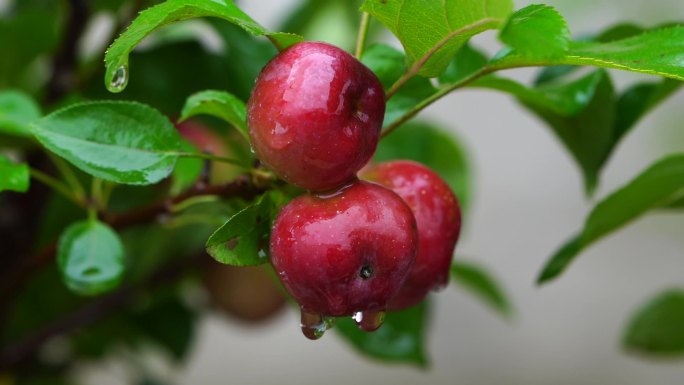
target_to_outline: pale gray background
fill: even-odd
[[[651,214],[589,249],[558,281],[539,289],[532,284],[545,259],[580,227],[591,204],[585,200],[579,170],[554,137],[535,117],[518,107],[510,97],[492,91],[460,91],[438,102],[422,115],[452,128],[469,147],[475,170],[476,183],[473,206],[458,251],[488,267],[506,288],[517,310],[513,322],[506,322],[468,295],[452,286],[436,297],[428,343],[433,366],[426,371],[404,366],[381,364],[359,356],[333,333],[316,342],[307,341],[298,330],[298,315],[292,310],[265,327],[251,328],[212,314],[201,321],[197,339],[186,366],[171,369],[158,360],[143,361],[139,364],[167,372],[166,377],[179,384],[354,384],[358,383],[495,385],[500,384],[568,384],[672,385],[684,383],[684,361],[656,362],[638,359],[620,352],[619,341],[625,321],[638,305],[664,288],[684,284],[684,215]],[[682,92],[644,119],[621,145],[606,168],[597,198],[605,196],[665,153],[684,150]],[[575,33],[595,31],[621,20],[637,20],[648,26],[684,18],[684,2],[676,0],[629,1],[625,0],[547,0],[562,13]],[[243,9],[268,27],[275,28],[279,19],[297,1],[243,0]],[[110,375],[113,385],[127,377],[120,364],[113,362],[85,368],[84,382],[103,383],[103,373]],[[620,74],[619,84],[646,77],[630,74]],[[507,73],[522,80],[530,77],[531,70]],[[493,33],[477,40],[494,49]],[[517,8],[533,2],[518,1]]]

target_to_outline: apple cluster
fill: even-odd
[[[288,48],[267,64],[259,75],[248,104],[248,125],[253,148],[260,161],[285,181],[309,191],[292,201],[281,210],[273,226],[270,244],[271,262],[285,288],[300,305],[302,313],[302,331],[311,339],[318,339],[337,317],[352,316],[361,330],[374,331],[381,325],[385,311],[400,310],[417,304],[432,290],[446,285],[453,252],[460,230],[460,209],[457,199],[446,183],[426,166],[410,161],[394,161],[366,166],[377,148],[385,110],[385,95],[382,85],[372,71],[346,52],[334,46],[318,42],[303,42]]]

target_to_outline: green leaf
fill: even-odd
[[[660,294],[641,307],[633,316],[624,333],[623,340],[623,346],[628,350],[655,357],[676,357],[680,358],[684,356],[684,289],[670,289]]]
[[[75,223],[68,227],[60,237],[58,245],[57,260],[65,282],[72,291],[84,295],[95,295],[103,293],[116,287],[122,279],[125,267],[124,252],[123,246],[119,237],[111,228],[100,222],[89,220]]]
[[[534,89],[530,89],[511,80],[489,76],[474,82],[471,86],[489,88],[511,93],[526,107],[543,119],[560,139],[573,156],[583,172],[586,190],[591,193],[597,184],[599,173],[619,139],[615,133],[616,105],[616,98],[612,83],[606,72],[602,70],[598,70],[578,79],[563,83],[545,84]]]
[[[537,280],[539,284],[545,283],[559,276],[582,251],[595,242],[641,216],[650,210],[659,208],[672,201],[681,198],[684,187],[684,154],[677,154],[665,158],[654,164],[625,186],[612,194],[597,204],[588,217],[580,235],[570,241],[548,260]]]
[[[194,334],[196,317],[193,311],[180,301],[179,297],[172,297],[157,301],[143,311],[142,313],[134,315],[132,319],[146,337],[168,350],[177,361],[182,361],[185,357],[194,339]]]
[[[429,167],[442,177],[446,181],[457,196],[462,209],[467,209],[470,199],[472,183],[471,178],[471,169],[466,151],[463,144],[453,135],[445,130],[428,123],[415,121],[406,124],[382,140],[379,145],[373,160],[377,162],[399,159],[414,160]]]
[[[504,292],[493,277],[488,274],[484,269],[474,264],[457,259],[455,259],[452,264],[450,272],[453,284],[461,286],[470,291],[482,300],[494,310],[498,312],[503,316],[507,318],[511,316],[512,312],[512,307]]]
[[[44,147],[67,160],[85,172],[97,177],[117,183],[142,185],[155,183],[169,175],[174,167],[180,147],[180,138],[177,131],[167,118],[154,109],[142,104],[131,102],[110,102],[102,101],[75,105],[55,112],[32,124],[33,133]]]
[[[40,118],[41,114],[40,109],[36,102],[28,95],[19,91],[5,90],[7,91],[0,91],[0,133],[27,137],[31,136],[30,130],[28,124],[32,121]]]
[[[438,78],[440,84],[447,85],[457,83],[480,70],[487,64],[488,59],[482,52],[474,48],[470,44],[466,44],[458,50],[454,58],[443,73]]]
[[[173,195],[177,195],[189,188],[196,182],[201,175],[203,170],[204,164],[203,160],[199,158],[189,157],[180,157],[177,162],[172,173],[172,184],[169,192]],[[188,153],[198,153],[198,150],[188,141],[184,139],[181,139],[181,151]]]
[[[514,13],[500,32],[499,38],[515,51],[527,57],[543,59],[563,57],[569,48],[569,39],[570,33],[564,18],[553,8],[547,5],[535,4],[519,10]]]
[[[25,164],[16,164],[0,154],[0,192],[8,190],[18,192],[25,192],[29,189],[30,178],[29,167]]]
[[[679,80],[684,80],[684,61],[682,57],[684,50],[684,26],[673,26],[643,33],[639,35],[604,43],[598,42],[575,41],[570,43],[570,47],[567,54],[563,57],[543,59],[511,50],[501,52],[490,65],[495,69],[527,66],[572,65],[585,65],[625,70],[663,76]]]
[[[341,337],[351,344],[357,351],[369,357],[383,361],[412,364],[421,367],[428,367],[428,360],[425,353],[425,342],[429,311],[427,301],[423,302],[413,307],[397,312],[387,313],[383,325],[376,331],[369,333],[360,330],[351,318],[339,318],[335,329]]]
[[[681,88],[684,83],[673,79],[662,79],[661,81],[653,82],[645,82],[634,85],[623,92],[620,96],[617,102],[615,137],[616,141],[625,136],[629,131],[646,114]]]
[[[458,50],[470,37],[489,29],[499,28],[506,20],[513,8],[512,0],[491,0],[484,2],[477,0],[451,0],[435,1],[413,0],[365,0],[360,10],[368,12],[389,29],[399,39],[412,63],[425,63],[421,66],[420,74],[427,77],[435,77],[442,73]]]
[[[389,46],[381,44],[376,44],[368,48],[363,55],[362,62],[372,70],[378,77],[385,88],[389,88],[407,70],[406,63],[406,58],[403,53]],[[391,99],[387,101],[384,122],[384,127],[395,121],[420,102],[436,92],[436,90],[427,78],[415,77],[406,82]]]
[[[248,266],[262,264],[268,262],[268,252],[269,238],[272,220],[278,211],[279,203],[274,191],[263,195],[253,204],[245,208],[234,215],[211,235],[207,241],[206,246],[207,252],[215,259],[221,263],[237,266]]]
[[[179,121],[183,121],[193,116],[204,114],[213,116],[221,119],[236,127],[243,136],[249,141],[249,134],[246,122],[246,108],[245,103],[233,95],[223,91],[207,90],[191,95],[187,100],[182,110]]]
[[[105,58],[106,71],[105,76],[105,85],[112,92],[120,92],[126,87],[128,80],[128,55],[143,39],[157,29],[175,22],[201,17],[213,17],[222,19],[238,26],[255,36],[267,36],[278,48],[283,49],[302,40],[301,36],[285,33],[274,33],[267,30],[242,11],[230,0],[209,1],[205,0],[167,0],[140,13],[124,33],[120,35],[107,51]]]

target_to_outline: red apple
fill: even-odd
[[[304,42],[295,45],[282,52],[266,65],[260,74],[247,105],[248,111],[247,121],[253,148],[260,160],[283,179],[302,188],[318,192],[334,189],[354,179],[356,173],[371,157],[376,149],[384,116],[385,106],[384,92],[381,83],[370,70],[348,53],[334,46],[319,42]]]
[[[304,325],[308,316],[348,316],[363,312],[370,316],[385,310],[388,300],[396,295],[414,262],[417,243],[414,215],[404,201],[392,191],[374,183],[356,181],[333,195],[327,196],[303,195],[290,202],[278,215],[273,228],[270,245],[272,263],[285,287],[302,308]]]
[[[461,214],[458,200],[448,185],[441,177],[424,165],[410,161],[391,161],[369,167],[364,171],[363,178],[377,182],[393,190],[409,205],[416,219],[419,243],[416,259],[408,278],[397,296],[390,301],[389,310],[399,310],[417,304],[433,289],[441,288],[448,283],[449,271],[456,243],[459,237],[461,222]]]

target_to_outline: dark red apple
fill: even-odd
[[[266,65],[259,76],[248,103],[248,113],[247,120],[253,148],[260,160],[286,181],[303,188],[314,191],[324,191],[334,189],[353,179],[356,173],[370,158],[376,149],[385,112],[385,100],[382,85],[374,74],[355,58],[337,47],[322,42],[304,42],[295,45],[282,52]]]
[[[388,310],[399,310],[417,304],[432,290],[446,285],[449,277],[449,271],[455,247],[460,232],[461,214],[458,200],[448,185],[441,177],[424,165],[410,161],[391,161],[372,166],[365,170],[362,177],[379,183],[393,190],[409,205],[416,219],[419,243],[416,259],[408,278],[397,296],[391,300]]]
[[[374,312],[384,311],[388,300],[396,295],[414,262],[417,243],[415,220],[409,208],[400,197],[385,187],[369,182],[356,181],[331,196],[302,195],[283,208],[275,222],[271,237],[271,261],[281,280],[289,292],[300,305],[303,312],[303,325],[309,315],[330,316],[348,316],[363,312],[370,316]]]

